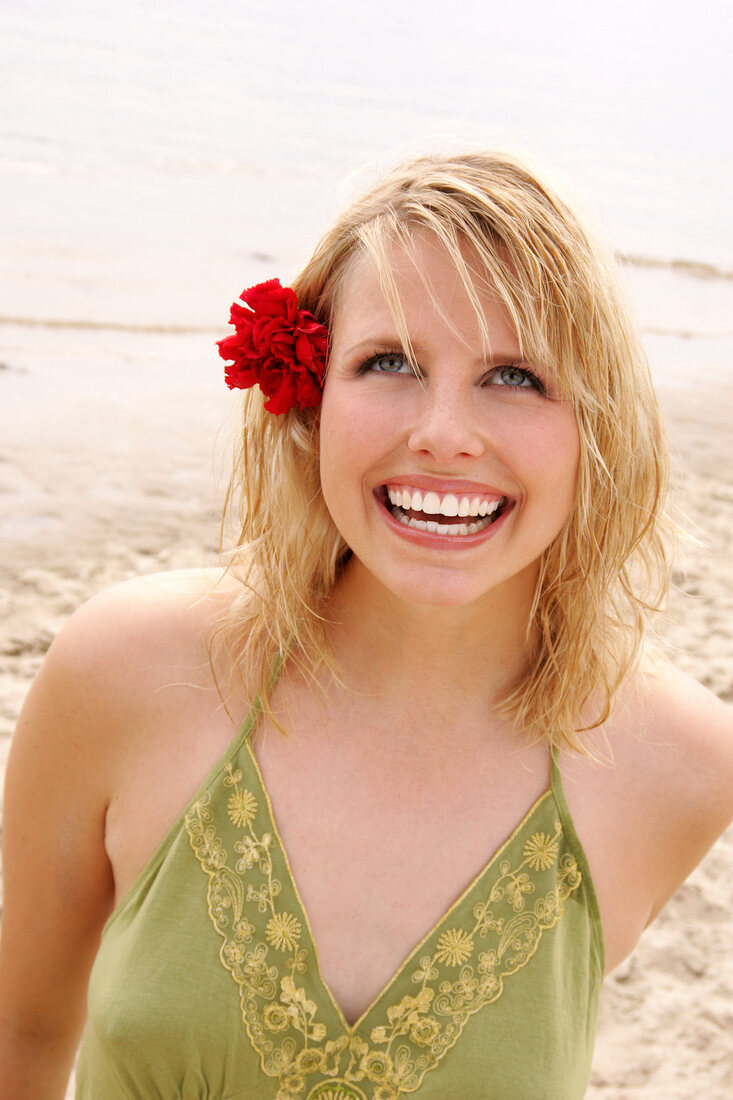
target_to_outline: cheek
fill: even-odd
[[[580,456],[580,437],[574,413],[569,407],[562,407],[552,411],[553,415],[536,425],[534,431],[528,431],[524,437],[524,447],[520,460],[524,470],[527,486],[530,492],[533,484],[542,492],[551,493],[555,511],[567,512],[574,503]]]
[[[328,388],[325,393],[321,411],[319,438],[320,472],[321,488],[327,506],[334,521],[342,532],[353,502],[355,490],[362,481],[369,468],[370,457],[373,453],[373,434],[363,415],[356,417],[357,409],[350,407],[340,394],[338,400],[328,397]]]
[[[546,465],[547,477],[556,496],[558,507],[567,513],[573,505],[575,498],[580,458],[580,437],[574,413],[568,409],[551,427],[542,458]]]
[[[344,448],[344,438],[349,432],[349,418],[348,411],[341,408],[332,396],[332,388],[327,384],[324,391],[319,420],[319,452],[322,481],[329,479],[331,470],[340,460],[340,455]]]
[[[344,384],[336,378],[330,387],[326,384],[320,418],[320,451],[322,471],[331,470],[334,466],[353,471],[361,469],[364,474],[368,473],[369,463],[378,460],[388,446],[404,416],[394,405],[377,399],[366,389]]]

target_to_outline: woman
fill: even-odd
[[[0,977],[3,1060],[12,1098],[61,1097],[82,1026],[89,984],[89,1019],[78,1071],[80,1097],[253,1097],[394,1100],[399,1097],[581,1097],[588,1081],[601,976],[620,962],[733,815],[733,741],[729,712],[704,689],[640,654],[645,614],[661,602],[668,575],[665,442],[642,351],[622,305],[609,259],[562,201],[523,166],[505,155],[472,155],[407,163],[358,201],[329,232],[291,291],[273,281],[247,291],[231,311],[236,333],[220,343],[230,385],[249,389],[230,503],[240,495],[241,535],[227,571],[170,575],[132,581],[97,597],[73,617],[55,642],[25,706],[9,763],[6,802],[6,907]]]

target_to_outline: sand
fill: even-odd
[[[152,384],[137,402],[131,389],[110,398],[109,393],[78,393],[63,403],[61,386],[49,395],[33,376],[33,354],[18,351],[0,372],[0,388],[5,394],[6,422],[0,456],[0,612],[0,763],[3,767],[20,704],[52,638],[71,611],[96,590],[135,574],[215,563],[218,543],[218,483],[212,467],[212,442],[229,404],[218,389],[186,383],[164,396]],[[596,1100],[731,1100],[733,1083],[733,829],[728,832],[670,903],[631,957],[606,983],[589,1098]],[[727,384],[699,395],[671,386],[661,393],[677,457],[674,496],[705,546],[686,549],[677,577],[663,643],[678,664],[728,701],[733,700],[733,589],[729,567],[733,554],[733,487],[728,450],[732,386]],[[147,355],[170,363],[199,355],[194,337],[146,337]],[[100,346],[85,334],[61,335],[57,377],[63,377],[64,357],[81,356],[91,368]],[[141,350],[131,337],[105,349],[106,365],[123,369]],[[27,345],[26,333],[18,334],[17,349]]]

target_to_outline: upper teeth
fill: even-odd
[[[419,490],[403,488],[395,489],[387,487],[390,503],[405,510],[421,511],[428,514],[452,517],[483,516],[491,515],[498,508],[501,499],[489,500],[480,496],[457,495],[452,493],[440,494],[430,491],[424,493]]]

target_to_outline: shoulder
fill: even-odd
[[[733,817],[733,709],[692,678],[665,664],[656,664],[646,670],[636,689],[634,709],[639,718],[639,738],[647,753],[653,755],[678,797],[690,804],[698,803],[713,820],[719,819],[722,829]]]
[[[713,817],[718,815],[723,827],[733,816],[733,709],[692,678],[663,661],[648,663],[622,686],[614,712],[602,727],[592,731],[586,742],[590,758],[576,758],[568,770],[586,772],[588,764],[601,777],[616,777],[630,795],[653,801],[657,797],[664,800],[679,799],[685,804],[700,803],[701,811],[708,810]],[[591,761],[600,762],[603,766],[598,770]]]
[[[214,620],[225,608],[232,597],[236,582],[221,569],[203,569],[152,574],[138,577],[119,583],[96,594],[75,612],[64,627],[54,645],[76,646],[89,639],[107,635],[112,641],[120,629],[126,634],[147,634],[151,629],[164,631],[180,622]]]
[[[587,737],[589,756],[564,756],[562,768],[565,791],[592,870],[604,918],[610,966],[616,965],[634,945],[645,925],[652,921],[733,820],[733,715],[732,710],[698,683],[663,663],[654,663],[626,682],[610,720]]]
[[[733,710],[695,680],[666,664],[656,663],[639,676],[622,702],[616,737],[611,729],[611,748],[644,823],[647,837],[659,874],[659,889],[651,920],[733,820]]]
[[[235,582],[216,569],[152,575],[120,583],[92,597],[71,616],[51,646],[22,711],[15,740],[22,743],[28,738],[40,745],[61,751],[64,744],[73,743],[106,761],[109,746],[115,744],[115,733],[134,724],[139,706],[164,684],[185,681],[201,686],[210,684],[212,674],[208,656],[209,642],[218,621],[225,615],[233,596]]]
[[[117,869],[109,853],[109,807],[149,765],[159,727],[174,740],[201,700],[215,698],[207,652],[209,634],[231,602],[233,582],[214,572],[157,575],[120,584],[94,597],[73,615],[52,645],[23,706],[9,752],[5,782],[3,844],[5,894],[0,979],[12,1005],[21,1000],[59,1031],[69,1026],[47,1002],[48,967],[62,994],[58,1003],[80,1015],[84,991],[81,977],[91,964],[101,927],[114,901]],[[170,755],[173,760],[188,760],[195,753],[177,740]],[[40,968],[29,945],[43,941],[47,966]],[[137,811],[125,819],[127,835],[141,826]],[[43,906],[38,905],[38,883],[43,883]],[[168,801],[180,797],[173,781]]]
[[[171,737],[184,726],[185,717],[206,706],[211,714],[218,706],[217,685],[208,654],[210,634],[231,604],[235,582],[216,571],[198,571],[150,576],[125,582],[99,593],[73,614],[52,644],[22,708],[9,751],[6,776],[5,814],[9,825],[26,819],[25,807],[38,800],[38,791],[43,791],[42,807],[33,816],[33,829],[62,841],[69,877],[74,880],[84,852],[89,853],[87,863],[103,862],[105,818],[109,805],[129,779],[136,760],[145,761],[160,731],[169,730]],[[37,863],[46,858],[39,839]]]
[[[193,662],[206,652],[212,632],[231,604],[237,583],[220,570],[191,570],[178,572],[154,574],[125,581],[95,595],[72,615],[50,648],[46,663],[61,669],[83,666],[88,676],[98,676],[106,685],[119,681],[122,689],[132,673],[151,667],[152,659],[160,669],[163,662]]]

